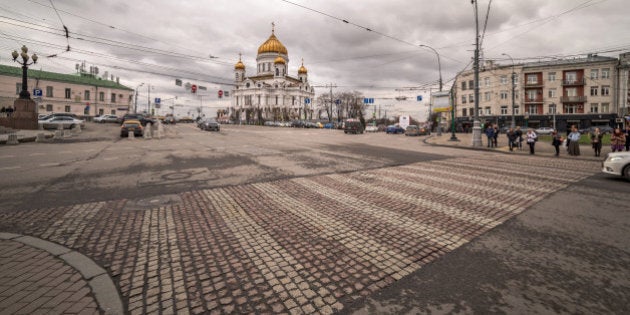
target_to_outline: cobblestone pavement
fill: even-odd
[[[311,176],[192,191],[140,200],[122,199],[0,214],[2,225],[79,251],[106,268],[120,290],[128,312],[132,314],[151,313],[253,313],[330,314],[340,310],[346,305],[387,286],[518,214],[550,194],[597,172],[600,166],[597,161],[575,160],[569,165],[562,159],[522,156],[515,165],[511,156],[491,154],[483,158],[463,157],[430,161],[364,171]]]
[[[66,264],[60,259],[41,249],[35,248],[13,240],[0,239],[0,265],[2,269],[0,273],[0,314],[60,314],[64,313],[79,314],[99,314],[99,308],[87,283],[79,272]]]

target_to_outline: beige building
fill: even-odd
[[[76,114],[83,117],[91,117],[106,114],[112,114],[120,116],[134,109],[132,105],[134,90],[117,82],[104,79],[86,73],[73,75],[28,69],[28,88],[32,98],[37,104],[38,114],[57,112],[67,112]],[[19,96],[22,86],[22,68],[0,65],[0,107],[12,107],[14,102]],[[34,95],[35,88],[41,90],[41,96]]]
[[[627,78],[621,81],[618,71],[620,59],[590,55],[585,58],[559,60],[510,65],[498,65],[488,61],[480,70],[479,79],[479,101],[478,114],[482,123],[497,124],[502,127],[511,125],[513,109],[515,125],[533,127],[555,127],[562,131],[574,124],[581,128],[593,126],[615,126],[627,107],[626,103],[620,101],[618,90],[628,90]],[[461,73],[456,79],[455,94],[456,124],[463,128],[471,128],[474,117],[474,74],[472,70]],[[514,85],[512,85],[512,72],[515,73]],[[514,103],[511,102],[514,94]]]

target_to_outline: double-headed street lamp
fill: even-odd
[[[515,78],[516,74],[514,68],[514,60],[509,54],[505,53],[501,54],[504,55],[510,58],[512,62],[512,73],[511,77],[512,83],[512,115],[511,128],[515,128]]]
[[[30,99],[30,93],[28,92],[27,81],[27,74],[28,66],[36,63],[38,58],[36,54],[32,54],[32,62],[28,64],[29,57],[28,53],[28,49],[24,44],[21,49],[22,52],[19,54],[15,49],[12,53],[13,61],[19,63],[22,67],[22,89],[19,95],[19,99]],[[23,61],[21,62],[17,60],[20,55]]]
[[[137,113],[137,107],[138,93],[138,89],[144,85],[144,83],[142,83],[136,87],[135,92],[134,110],[134,113]]]
[[[439,79],[439,90],[441,93],[443,85],[442,81],[441,66],[440,56],[439,54],[435,49],[430,46],[422,44],[420,44],[419,47],[425,47],[430,49],[436,54],[438,63]],[[441,136],[441,128],[440,123],[441,113],[439,118],[438,116],[437,136]],[[431,117],[431,110],[429,114],[429,120]]]

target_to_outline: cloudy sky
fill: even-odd
[[[439,75],[436,55],[432,50],[419,45],[428,45],[439,53],[445,87],[451,87],[453,77],[472,63],[475,38],[475,7],[470,0],[391,0],[387,1],[277,0],[135,1],[103,0],[97,1],[75,0],[0,0],[0,46],[5,53],[0,54],[0,64],[13,64],[9,53],[25,44],[40,57],[37,68],[47,71],[75,73],[75,63],[85,61],[87,67],[98,66],[101,76],[105,71],[120,78],[121,83],[134,88],[142,82],[154,86],[151,94],[166,99],[177,96],[180,103],[201,101],[173,84],[176,78],[208,87],[203,103],[214,103],[218,89],[228,89],[233,79],[233,68],[241,52],[248,74],[255,73],[257,48],[271,35],[271,22],[275,23],[275,34],[289,51],[289,74],[295,76],[303,58],[311,84],[318,86],[337,85],[333,92],[358,91],[385,104],[394,104],[392,97],[426,95],[431,83],[437,83]],[[589,53],[611,56],[630,50],[630,10],[624,0],[480,0],[478,4],[479,28],[482,35],[483,58],[511,64],[502,53],[510,54],[517,62],[550,58],[570,58]],[[316,89],[318,94],[330,91],[321,87]],[[398,90],[420,86],[419,90]],[[65,38],[64,24],[70,33]]]

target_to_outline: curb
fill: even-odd
[[[123,304],[115,285],[105,270],[88,257],[76,251],[70,249],[64,246],[34,237],[17,234],[0,232],[0,240],[12,240],[47,252],[57,258],[62,260],[80,273],[86,281],[94,294],[95,299],[98,305],[105,314],[124,314],[124,309]]]

